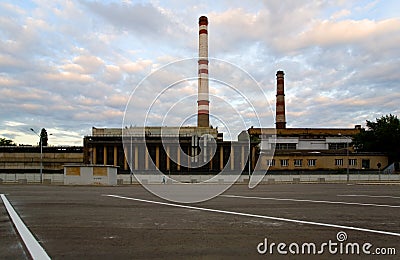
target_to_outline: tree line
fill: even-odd
[[[357,151],[374,152],[381,152],[387,154],[390,163],[400,161],[400,121],[395,115],[389,114],[376,119],[376,121],[366,121],[366,129],[362,129],[360,133],[355,136],[353,141]]]

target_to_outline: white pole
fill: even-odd
[[[42,136],[40,136],[40,147],[41,151],[40,149],[41,154],[40,165],[40,183],[43,183],[43,143]]]

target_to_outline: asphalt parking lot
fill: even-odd
[[[178,204],[160,199],[138,185],[113,187],[37,185],[0,185],[0,193],[4,195],[47,254],[53,259],[241,259],[291,258],[322,259],[398,259],[400,252],[400,185],[298,184],[276,184],[274,185],[260,185],[253,189],[248,189],[246,185],[234,185],[222,195],[205,202],[193,204]],[[4,204],[0,205],[0,259],[30,259],[29,250],[20,237],[7,213]],[[346,243],[372,244],[368,251],[371,255],[344,252],[340,253],[340,243],[346,247]],[[289,244],[297,244],[301,246],[305,243],[314,243],[322,255],[296,253],[296,246],[289,248]],[[336,253],[320,246],[330,240],[338,244]],[[265,247],[265,240],[269,251],[272,242],[276,244],[270,252],[260,253]],[[279,252],[277,247],[278,243],[286,243],[286,247]],[[377,255],[376,248],[383,250],[387,255]],[[340,231],[345,238],[337,238]],[[396,251],[394,256],[393,247]]]

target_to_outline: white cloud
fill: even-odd
[[[78,65],[79,65],[83,68],[83,72],[87,74],[90,74],[98,72],[99,70],[103,68],[104,64],[104,61],[99,58],[100,57],[86,55],[82,55],[73,58],[73,62]]]
[[[341,18],[349,16],[351,13],[351,11],[346,9],[343,9],[337,12],[332,15],[331,15],[330,19],[332,20],[336,20]]]
[[[359,42],[366,41],[382,36],[395,33],[399,33],[400,29],[400,19],[390,19],[376,22],[371,20],[359,20],[361,21],[348,20],[336,22],[327,20],[323,21],[315,22],[314,26],[311,29],[301,33],[296,37],[296,41],[287,42],[286,45],[289,49],[293,48],[303,48],[307,46],[313,46],[317,45],[322,46],[326,46],[340,44],[351,44]]]
[[[12,127],[21,126],[25,126],[26,124],[26,123],[11,121],[4,121],[4,125]]]
[[[152,62],[151,60],[147,60],[139,59],[140,60],[125,63],[121,65],[121,67],[125,72],[130,73],[135,73],[149,69],[149,66],[151,66]]]

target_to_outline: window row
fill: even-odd
[[[345,149],[349,147],[348,143],[328,143],[328,149],[330,150],[334,150]]]
[[[362,167],[365,168],[369,168],[369,159],[362,159]],[[351,166],[357,166],[357,159],[349,159],[348,161],[348,165]],[[343,161],[344,163],[343,159],[335,159],[335,166],[343,166]]]
[[[274,143],[276,144],[271,144],[272,148],[272,149],[279,150],[296,150],[297,148],[297,147],[296,143]]]
[[[289,166],[289,159],[282,159],[278,161],[280,161],[280,165],[281,167],[285,167]],[[294,166],[299,167],[301,167],[303,164],[303,159],[294,159]],[[308,159],[307,161],[307,165],[312,167],[316,165],[316,159]],[[267,165],[270,166],[275,166],[276,164],[276,160],[274,159],[269,159],[271,160],[267,160]]]
[[[303,159],[295,159],[294,158],[293,163],[295,167],[302,167],[303,165]],[[370,168],[370,160],[368,159],[362,159],[362,168],[366,168],[366,169]],[[289,159],[280,159],[279,162],[281,167],[288,167],[289,165]],[[316,159],[307,159],[307,166],[312,167],[316,166]],[[351,166],[357,166],[357,159],[348,159],[348,165]],[[276,160],[274,159],[268,159],[267,161],[267,165],[270,166],[276,166]],[[344,159],[335,159],[335,166],[343,166],[344,161],[342,160]]]
[[[277,150],[296,150],[297,148],[297,144],[295,143],[273,143],[275,144],[271,144],[271,148]],[[331,150],[337,150],[350,148],[348,143],[328,143],[328,149]]]

